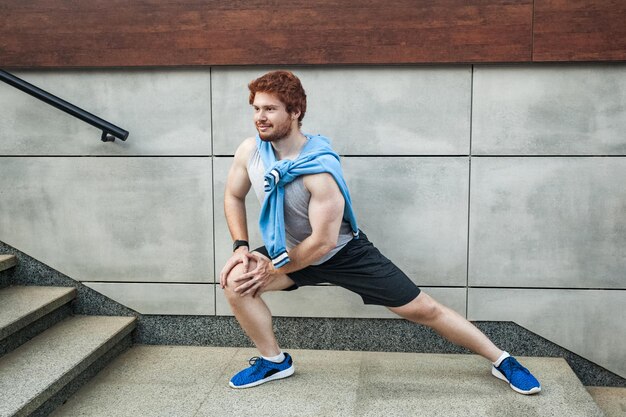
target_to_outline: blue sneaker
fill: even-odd
[[[285,359],[280,363],[275,363],[264,359],[260,357],[254,357],[249,359],[250,367],[243,370],[236,374],[229,382],[230,387],[235,388],[247,388],[256,386],[266,382],[291,376],[295,370],[291,356],[285,352]]]
[[[537,393],[541,391],[541,386],[537,379],[531,374],[529,370],[524,367],[513,357],[509,356],[501,362],[499,367],[492,366],[492,375],[509,383],[510,387],[515,391],[522,394],[528,395]]]

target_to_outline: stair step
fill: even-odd
[[[74,299],[76,295],[76,290],[72,287],[17,286],[13,286],[4,289],[0,289],[0,340],[4,339],[29,325],[49,313]]]
[[[587,390],[605,414],[606,417],[621,417],[626,416],[626,388],[622,387],[587,387]]]
[[[39,335],[13,351],[0,358],[0,391],[2,398],[0,405],[0,417],[17,416],[26,416],[36,410],[120,341],[135,328],[135,317],[76,316],[67,319]]]
[[[259,354],[255,349],[187,346],[159,346],[135,345],[118,357],[53,413],[52,417],[90,416],[95,417],[156,416],[265,416],[338,416],[353,417],[376,416],[419,416],[424,417],[447,416],[480,417],[533,416],[599,417],[603,414],[563,358],[517,358],[532,371],[542,383],[542,392],[533,396],[520,395],[509,388],[507,384],[491,375],[489,361],[475,355],[457,355],[406,353],[306,350],[285,349],[293,356],[296,372],[292,377],[245,390],[233,390],[227,385],[230,377],[248,365],[247,358]]]
[[[15,255],[5,254],[0,254],[0,271],[2,271],[8,269],[17,265],[17,258]]]

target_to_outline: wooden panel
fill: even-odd
[[[626,2],[622,0],[535,0],[534,42],[533,61],[597,61],[626,60]]]
[[[1,0],[0,5],[0,64],[5,67],[81,67],[281,64],[360,64],[530,61],[531,57],[532,0],[399,0],[391,2],[383,0],[294,0],[287,2],[252,0],[181,0],[175,1],[153,0],[29,0]]]

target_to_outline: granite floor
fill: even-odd
[[[466,416],[470,417],[511,416],[537,417],[542,416],[600,416],[604,415],[562,358],[523,358],[519,359],[542,381],[543,389],[539,395],[525,396],[513,392],[507,384],[491,376],[489,363],[481,357],[469,355],[292,350],[296,371],[294,376],[250,389],[232,390],[227,384],[231,375],[247,365],[247,359],[256,354],[253,349],[235,348],[161,346],[136,345],[121,355],[55,412],[54,417],[85,416],[95,417],[134,416],[280,416]]]

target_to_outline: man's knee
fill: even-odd
[[[236,282],[235,279],[239,277],[245,273],[243,264],[237,264],[228,274],[226,280],[226,284],[224,288],[224,292],[225,296],[231,305],[236,302],[242,300],[240,299],[246,298],[241,296],[241,293],[234,290],[244,282]],[[251,261],[248,267],[248,272],[256,267],[256,262]]]
[[[426,293],[421,292],[414,300],[404,306],[393,308],[391,310],[403,317],[416,322],[425,324],[431,322],[436,319],[442,313],[442,306]]]
[[[437,318],[441,314],[442,310],[441,305],[431,297],[426,294],[425,293],[426,297],[420,303],[419,301],[418,312],[419,316],[426,322],[431,321]]]

